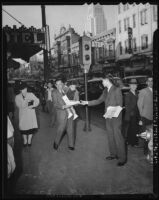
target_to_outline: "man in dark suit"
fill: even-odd
[[[137,83],[136,79],[133,79],[129,82],[130,90],[126,95],[125,98],[125,111],[124,122],[125,134],[124,134],[126,142],[132,146],[137,147],[138,143],[138,139],[136,135],[139,134],[139,111],[137,105],[137,100],[138,98],[136,89],[137,87]]]
[[[74,124],[73,117],[69,118],[68,119],[68,115],[66,109],[70,107],[71,106],[66,105],[63,99],[64,94],[65,96],[64,88],[64,84],[62,78],[58,78],[55,82],[56,89],[52,92],[52,98],[54,107],[56,110],[56,126],[57,124],[55,140],[53,146],[54,149],[57,150],[59,146],[62,136],[65,131],[67,132],[68,140],[68,147],[70,150],[74,150],[75,141],[74,128]]]
[[[122,166],[126,163],[126,159],[125,144],[124,139],[121,132],[122,118],[122,113],[121,111],[118,117],[108,118],[106,120],[106,129],[108,137],[108,141],[110,154],[108,157],[106,157],[107,160],[118,159],[117,167],[118,166]],[[114,84],[113,77],[110,75],[106,75],[108,76],[104,76],[103,81],[103,85],[105,88],[102,94],[99,98],[99,99],[91,101],[82,101],[83,106],[84,105],[88,104],[88,106],[92,106],[97,105],[103,102],[105,102],[105,112],[106,112],[108,107],[111,106],[121,106],[121,108],[123,103],[122,98],[122,94],[120,88],[116,87]]]

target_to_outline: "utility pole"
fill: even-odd
[[[44,80],[47,81],[48,79],[48,53],[47,49],[44,49],[43,51],[44,65]],[[47,37],[46,30],[46,18],[45,9],[45,5],[41,5],[42,17],[42,27],[45,28],[45,32],[46,36]],[[46,37],[45,42],[47,43],[47,39]],[[46,47],[48,45],[46,44],[45,44]]]

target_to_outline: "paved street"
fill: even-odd
[[[53,150],[52,146],[55,135],[56,128],[49,128],[49,119],[48,114],[40,112],[40,128],[38,132],[33,138],[32,147],[22,148],[22,153],[19,152],[21,144],[17,147],[15,147],[18,152],[17,166],[19,170],[21,164],[21,172],[17,175],[19,175],[15,189],[15,194],[47,194],[56,195],[54,194],[71,195],[118,194],[144,194],[153,192],[153,167],[146,160],[142,149],[128,148],[128,161],[126,165],[122,167],[116,167],[116,160],[108,161],[104,159],[109,153],[107,139],[107,135],[103,128],[102,129],[91,124],[92,131],[88,133],[83,132],[84,122],[79,119],[77,122],[76,141],[76,148],[74,152],[67,149],[67,137],[65,136],[62,141],[58,151]],[[20,135],[15,136],[20,138]],[[19,145],[16,142],[15,146]]]

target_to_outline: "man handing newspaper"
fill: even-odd
[[[105,88],[103,91],[102,95],[96,100],[88,101],[81,101],[81,104],[84,105],[92,106],[97,105],[103,102],[105,103],[105,108],[106,114],[105,112],[104,117],[106,120],[106,131],[108,136],[108,140],[110,155],[106,157],[106,160],[118,159],[117,167],[118,166],[123,166],[126,162],[125,142],[121,132],[122,122],[122,112],[121,112],[123,104],[123,99],[122,95],[121,90],[120,88],[115,86],[114,80],[112,74],[107,74],[109,75],[104,75],[102,82],[102,83]]]

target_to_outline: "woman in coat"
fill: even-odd
[[[126,142],[132,146],[136,146],[138,143],[138,139],[136,135],[138,134],[139,129],[138,125],[139,121],[139,111],[137,105],[137,99],[138,99],[136,91],[137,86],[137,82],[136,79],[132,79],[130,83],[129,82],[130,89],[129,93],[126,95],[125,100],[125,118],[124,116],[125,124],[125,136]]]
[[[25,83],[21,83],[20,88],[20,94],[16,95],[15,100],[16,106],[18,107],[19,111],[19,128],[21,133],[23,137],[23,142],[24,146],[31,146],[32,138],[33,134],[34,134],[36,129],[38,128],[36,115],[35,110],[34,108],[38,106],[39,104],[39,100],[33,93],[27,92],[27,86]]]

